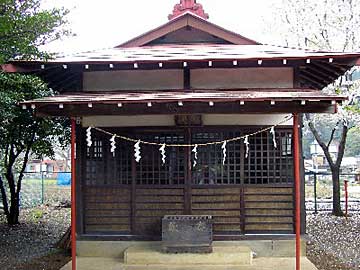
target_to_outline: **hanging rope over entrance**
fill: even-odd
[[[138,139],[112,133],[100,128],[94,127],[88,127],[87,129],[86,140],[88,147],[92,147],[91,132],[92,129],[107,135],[109,135],[110,139],[111,146],[111,151],[115,156],[116,143],[115,139],[119,139],[130,142],[134,142],[134,154],[136,162],[140,162],[141,158],[141,144],[146,145],[158,146],[160,153],[162,157],[162,162],[164,165],[166,158],[166,147],[191,147],[194,154],[195,152],[194,166],[196,165],[197,159],[197,155],[198,147],[205,147],[215,145],[221,145],[223,152],[223,164],[225,163],[226,157],[226,146],[229,142],[233,142],[243,140],[246,147],[246,158],[248,157],[249,149],[249,137],[251,137],[264,132],[270,131],[272,135],[272,139],[274,147],[277,148],[277,144],[275,134],[275,129],[276,127],[285,123],[292,119],[293,117],[292,115],[288,115],[283,120],[276,124],[268,127],[264,128],[252,133],[239,136],[218,141],[214,141],[210,142],[193,144],[171,144],[161,143],[146,141]]]

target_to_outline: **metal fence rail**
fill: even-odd
[[[317,206],[315,209],[315,202],[312,200],[307,200],[305,201],[306,207],[306,211],[313,212],[332,212],[332,200],[317,200]],[[360,200],[352,199],[353,200],[349,200],[348,210],[350,213],[353,212],[360,212]],[[343,199],[341,202],[342,209],[345,209],[345,202]]]
[[[62,202],[70,201],[70,194],[71,172],[26,172],[22,181],[22,186],[20,194],[20,206],[23,208],[29,208],[38,206],[44,204],[52,205],[61,203]],[[3,177],[3,181],[6,189],[8,190],[7,182],[5,177]],[[1,194],[0,195],[0,208],[3,208]],[[8,191],[7,194],[11,194]]]
[[[306,188],[312,188],[313,197],[311,198],[307,197],[305,200],[305,205],[306,211],[313,212],[332,212],[332,174],[325,172],[317,172],[309,171],[305,173],[305,178]],[[340,181],[341,189],[340,187],[341,199],[341,203],[342,209],[345,209],[345,202],[343,186],[345,180],[350,182],[355,186],[359,178],[359,175],[351,173],[341,173],[340,176]],[[360,201],[359,194],[354,194],[350,192],[349,197],[348,212],[360,212]],[[318,186],[319,182],[326,183],[328,184],[327,191],[331,196],[327,198],[322,198],[318,193]]]

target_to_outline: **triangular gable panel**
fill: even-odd
[[[216,25],[205,20],[191,13],[186,13],[170,21],[166,24],[159,27],[135,38],[120,45],[116,46],[116,48],[125,47],[137,47],[149,45],[153,43],[157,44],[161,44],[161,39],[172,37],[173,39],[176,35],[176,42],[180,44],[179,35],[184,29],[189,29],[189,27],[194,30],[199,31],[204,38],[204,33],[207,34],[207,38],[210,40],[215,38],[216,42],[223,42],[222,44],[252,45],[261,45],[259,43]],[[189,35],[183,36],[184,40],[184,43],[198,43],[197,40],[200,37],[194,37],[194,35],[189,33]],[[191,40],[191,35],[195,39]]]
[[[150,46],[156,45],[173,44],[197,44],[201,43],[218,44],[231,44],[230,42],[221,38],[215,36],[208,33],[192,27],[191,26],[187,26],[173,32],[171,32],[165,35],[146,44]]]

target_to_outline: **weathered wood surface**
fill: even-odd
[[[236,188],[216,187],[200,188],[192,187],[191,200],[191,213],[195,215],[213,215],[214,227],[214,235],[240,235],[246,233],[293,233],[293,187],[245,187],[240,185]],[[141,236],[156,235],[160,237],[162,217],[166,215],[185,215],[184,187],[164,188],[137,188],[133,197],[130,188],[112,186],[104,188],[87,187],[85,196],[85,232],[92,234],[107,234],[136,235]],[[135,201],[135,213],[131,215],[131,205],[132,197]],[[130,224],[135,224],[132,230]]]

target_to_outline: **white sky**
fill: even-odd
[[[181,2],[177,0],[101,0],[45,0],[45,7],[63,6],[71,10],[68,19],[70,22],[70,27],[77,36],[66,38],[61,41],[57,41],[46,45],[46,49],[55,52],[76,52],[113,47],[156,27],[160,26],[168,21],[167,17],[172,11],[175,4]],[[271,16],[271,7],[282,0],[199,0],[198,2],[202,4],[205,10],[210,16],[210,21],[223,27],[238,33],[246,37],[262,42],[274,43],[274,40],[270,41],[268,33],[264,33],[265,26],[262,18]]]

